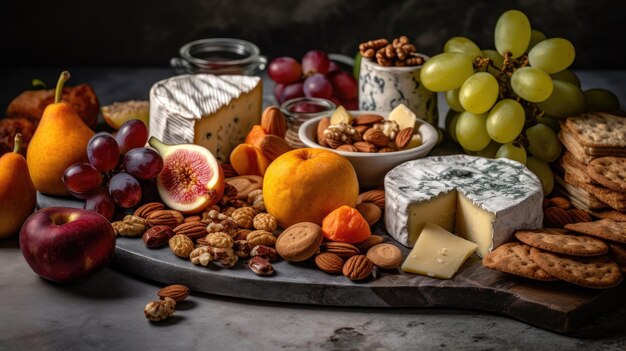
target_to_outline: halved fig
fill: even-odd
[[[152,136],[148,143],[159,152],[163,159],[163,169],[157,177],[157,187],[159,194],[165,205],[172,209],[177,210],[185,214],[192,214],[201,212],[221,199],[224,189],[224,175],[220,165],[209,150],[201,146],[193,144],[182,144],[172,145],[166,144]]]

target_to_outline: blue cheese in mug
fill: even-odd
[[[542,187],[536,176],[520,163],[506,159],[489,159],[465,155],[452,155],[426,158],[407,162],[398,166],[389,172],[385,178],[385,225],[388,232],[392,237],[405,246],[412,247],[418,238],[426,223],[431,222],[478,245],[477,253],[482,257],[496,247],[510,240],[516,230],[540,228],[543,220],[542,202],[543,198]]]
[[[247,76],[199,74],[195,75],[180,75],[154,83],[150,91],[150,134],[169,144],[192,143],[204,146],[212,152],[219,162],[228,162],[230,153],[235,146],[243,142],[252,125],[260,123],[262,103],[262,82],[260,78]]]

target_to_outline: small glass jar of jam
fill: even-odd
[[[336,108],[336,105],[331,101],[319,98],[302,97],[286,101],[281,105],[281,109],[288,121],[289,126],[285,136],[285,139],[292,148],[301,148],[305,146],[298,137],[298,131],[302,123],[312,118],[323,116],[330,116]]]

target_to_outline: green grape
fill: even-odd
[[[459,100],[462,106],[465,110],[475,114],[481,114],[487,112],[493,105],[498,97],[499,91],[499,86],[497,80],[491,74],[484,72],[478,72],[469,77],[462,85],[459,92]]]
[[[446,52],[454,52],[463,53],[470,56],[473,59],[481,54],[480,48],[471,40],[464,37],[457,36],[451,38],[445,43],[443,51]]]
[[[532,102],[540,102],[546,100],[552,92],[553,88],[553,84],[552,80],[548,74],[541,70],[533,67],[523,67],[516,70],[511,77],[511,87],[517,95],[526,100]]]
[[[583,92],[575,85],[564,81],[554,80],[553,83],[553,91],[549,98],[544,101],[537,104],[538,107],[548,115],[557,118],[565,118],[577,115],[585,111],[585,98]]]
[[[504,52],[508,51],[512,54],[511,58],[516,58],[522,55],[526,50],[530,41],[531,35],[531,28],[530,23],[525,14],[517,10],[510,10],[505,12],[499,17],[495,27],[494,39],[496,50],[504,57]]]
[[[443,92],[460,88],[465,80],[474,73],[473,68],[473,59],[469,56],[461,53],[453,52],[439,54],[427,60],[421,69],[420,78],[423,85],[429,90],[436,92]]]
[[[460,88],[458,89],[450,90],[445,93],[445,97],[449,107],[453,110],[459,112],[463,112],[464,110],[459,100],[459,94]]]
[[[540,69],[549,74],[556,73],[566,69],[573,63],[575,56],[575,49],[571,42],[562,38],[550,38],[539,43],[529,51],[528,58],[531,66]]]
[[[561,155],[562,149],[562,145],[556,134],[551,128],[544,124],[539,123],[526,130],[526,136],[529,144],[528,147],[528,151],[533,155],[538,158],[548,162],[555,161]]]
[[[557,133],[561,130],[560,124],[558,119],[545,115],[541,116],[536,116],[537,121],[542,124],[546,125],[552,129],[555,133]]]
[[[362,60],[362,57],[359,51],[355,55],[354,59],[353,70],[353,76],[358,82],[359,77],[361,60]]]
[[[451,109],[447,113],[446,117],[445,124],[447,134],[450,136],[453,141],[458,143],[458,140],[456,134],[456,127],[460,113],[457,112]]]
[[[496,153],[496,158],[505,158],[519,162],[525,165],[527,161],[527,155],[525,149],[522,147],[513,143],[505,143],[507,144],[502,144],[499,148]]]
[[[531,35],[529,44],[526,52],[527,52],[540,42],[546,39],[546,35],[540,31],[536,30],[537,29],[532,29],[531,31]]]
[[[563,71],[553,74],[550,75],[553,80],[558,80],[567,82],[575,85],[579,88],[581,87],[581,83],[578,77],[572,71],[568,70],[563,70]]]
[[[489,143],[486,147],[479,151],[474,153],[477,156],[488,158],[495,158],[498,150],[501,146],[502,145],[492,140]]]
[[[483,114],[477,115],[466,111],[460,114],[455,128],[458,141],[464,149],[472,151],[477,151],[481,150],[487,146],[491,140],[486,129],[486,121],[487,115]]]
[[[554,186],[554,176],[552,171],[548,163],[543,160],[533,156],[528,156],[526,163],[526,167],[533,173],[538,177],[542,185],[544,196],[548,195],[552,190]]]
[[[605,112],[611,112],[620,110],[620,102],[617,96],[612,92],[608,90],[599,88],[585,90],[584,95],[586,103],[586,108],[588,111]]]
[[[485,49],[487,50],[482,50],[482,56],[491,59],[493,64],[496,68],[501,69],[503,65],[504,58],[495,50],[491,49]]]
[[[517,101],[510,99],[505,99],[500,101],[493,107],[488,115],[486,123],[487,132],[492,139],[500,143],[508,143],[513,141],[522,131],[525,121],[525,112],[522,106]]]

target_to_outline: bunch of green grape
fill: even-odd
[[[579,78],[567,68],[574,62],[575,49],[571,42],[562,38],[548,38],[540,31],[532,29],[526,14],[516,10],[510,10],[503,13],[497,21],[494,35],[495,49],[481,50],[473,41],[464,37],[453,37],[445,43],[444,52],[433,57],[424,64],[421,71],[421,83],[431,91],[444,92],[450,109],[446,121],[446,130],[453,140],[459,143],[467,153],[488,157],[504,157],[523,163],[540,178],[546,194],[552,190],[554,178],[548,163],[558,159],[562,151],[562,146],[557,136],[559,128],[558,120],[577,115],[586,111],[616,111],[620,109],[619,101],[615,94],[605,89],[593,89],[582,92]]]

